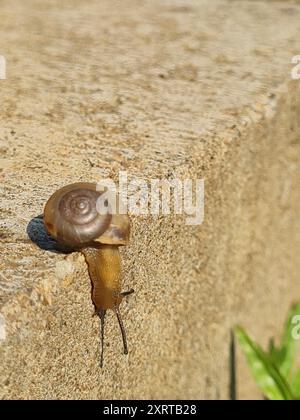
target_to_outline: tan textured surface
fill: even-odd
[[[300,24],[300,7],[287,2],[169,0],[133,1],[14,1],[1,1],[0,52],[7,60],[7,80],[1,82],[0,146],[1,160],[1,326],[5,323],[6,337],[1,343],[1,397],[9,398],[228,398],[229,330],[237,322],[243,323],[260,342],[278,332],[291,302],[300,297],[299,276],[299,193],[300,81],[290,80],[291,56],[299,54]],[[103,372],[98,368],[99,350],[98,320],[92,317],[89,280],[80,254],[65,256],[40,249],[28,239],[26,231],[29,221],[42,212],[44,202],[54,190],[65,184],[79,180],[95,181],[106,175],[115,177],[119,169],[126,169],[132,177],[198,177],[206,180],[206,221],[201,227],[187,227],[179,217],[152,219],[133,218],[132,246],[121,249],[124,265],[124,289],[135,287],[136,294],[128,298],[121,307],[127,330],[130,353],[128,357],[122,356],[119,330],[112,314],[107,318],[105,361]],[[242,361],[239,387],[240,397],[257,396],[256,389]]]

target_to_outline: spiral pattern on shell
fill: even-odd
[[[102,192],[96,191],[96,184],[88,183],[78,183],[69,185],[55,192],[50,198],[45,206],[44,215],[44,219],[46,227],[51,236],[55,238],[58,242],[73,248],[79,248],[91,244],[94,240],[102,235],[106,231],[110,224],[112,217],[108,210],[107,214],[100,215],[97,210],[97,201]]]

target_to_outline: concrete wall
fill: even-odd
[[[229,398],[230,329],[237,323],[243,324],[256,339],[265,344],[271,335],[278,336],[290,303],[300,297],[299,277],[300,143],[300,80],[291,80],[292,57],[300,52],[300,6],[290,2],[265,2],[217,0],[85,1],[55,1],[14,0],[1,4],[0,54],[7,60],[7,80],[0,80],[1,98],[0,130],[1,176],[0,286],[1,296],[0,338],[1,366],[1,398],[116,398]],[[121,308],[128,335],[129,355],[123,356],[119,330],[113,314],[109,314],[106,325],[104,369],[99,369],[99,320],[92,317],[91,287],[82,255],[55,253],[39,218],[46,200],[58,188],[74,181],[96,181],[108,175],[117,180],[119,170],[126,170],[131,178],[205,178],[205,222],[200,226],[186,226],[182,216],[132,217],[131,245],[122,249],[124,290],[133,287],[136,293],[124,302]],[[240,354],[238,360],[238,390],[240,399],[260,396]]]

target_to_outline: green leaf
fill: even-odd
[[[268,355],[263,351],[261,347],[251,340],[251,339],[241,327],[236,327],[235,332],[253,375],[259,387],[266,397],[271,400],[292,400],[294,399],[291,391],[286,381],[282,376],[276,366],[272,362]]]
[[[297,371],[297,372],[292,378],[290,382],[291,389],[296,398],[296,399],[300,399],[300,370]]]
[[[277,348],[274,342],[274,340],[275,339],[271,338],[269,344],[269,349],[268,354],[269,358],[273,363],[275,365],[279,368],[283,363],[285,359],[286,355],[286,350],[281,348]]]
[[[290,373],[294,363],[298,346],[298,341],[294,338],[292,333],[295,326],[292,321],[295,316],[300,315],[300,303],[293,305],[290,311],[288,317],[287,321],[285,325],[284,332],[281,342],[280,355],[281,353],[282,359],[278,367],[282,375],[287,378]]]

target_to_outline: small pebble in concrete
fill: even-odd
[[[0,341],[4,341],[6,338],[6,322],[5,318],[1,313],[0,316]]]

